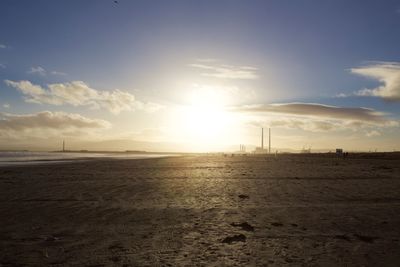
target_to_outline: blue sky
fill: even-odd
[[[278,141],[277,147],[299,147],[305,144],[307,139],[321,130],[330,141],[315,141],[315,147],[327,147],[342,135],[360,137],[386,150],[394,143],[400,149],[396,136],[399,132],[397,124],[400,116],[399,90],[400,28],[400,4],[396,1],[134,1],[15,1],[4,0],[0,4],[0,110],[8,126],[3,125],[2,143],[9,143],[11,125],[17,115],[36,116],[42,112],[63,113],[66,117],[76,113],[88,120],[100,120],[109,124],[106,129],[90,129],[97,141],[125,139],[147,142],[176,142],[183,139],[168,128],[178,128],[182,130],[184,126],[171,123],[171,116],[183,106],[194,105],[185,95],[190,91],[203,90],[206,99],[209,91],[237,92],[228,102],[212,104],[233,107],[258,105],[285,104],[296,102],[326,105],[342,108],[369,108],[384,115],[389,124],[369,124],[357,129],[350,127],[340,130],[315,129],[304,125],[314,121],[317,114],[308,114],[300,119],[296,112],[289,114],[267,108],[251,117],[233,119],[239,123],[229,127],[245,127],[238,136],[223,145],[225,149],[240,142],[257,145],[255,129],[248,129],[256,120],[259,125],[275,127],[281,136],[295,136],[296,143],[287,143],[284,138]],[[99,93],[86,95],[84,100],[71,99],[71,95],[52,95],[49,84],[66,84],[78,80]],[[21,136],[37,138],[60,129],[37,125],[18,130]],[[32,101],[32,93],[21,87],[20,81],[27,81],[48,91],[45,99],[38,96]],[[217,135],[194,136],[189,133],[185,148],[190,147],[190,142],[219,143]],[[74,124],[59,134],[83,142],[78,132],[89,132],[86,126],[81,129]],[[283,120],[271,120],[270,112],[278,112]],[[140,134],[150,130],[155,133],[156,139]],[[66,86],[68,94],[74,94],[73,90],[79,91],[76,86]],[[362,142],[350,149],[369,149]],[[344,119],[333,117],[320,117],[318,121]],[[117,90],[128,94],[106,95]],[[211,107],[195,102],[205,110]],[[211,146],[207,149],[224,149],[220,146]],[[301,120],[303,127],[291,122]],[[216,125],[205,125],[201,127],[212,128]],[[194,125],[190,131],[199,132]],[[377,89],[389,82],[388,87]],[[14,144],[21,144],[20,140],[14,140]],[[118,103],[109,103],[116,98]],[[190,120],[200,117],[196,114]]]

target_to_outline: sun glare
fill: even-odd
[[[226,109],[228,98],[225,92],[218,87],[204,86],[193,86],[186,96],[185,101],[187,104],[179,108],[179,119],[177,122],[179,131],[187,141],[192,142],[198,145],[197,148],[204,149],[217,146],[227,142],[232,135],[228,135],[231,128],[233,119],[231,114]]]
[[[227,115],[224,110],[220,107],[216,106],[211,106],[207,103],[199,103],[199,104],[191,106],[186,107],[185,121],[186,121],[185,125],[186,131],[189,135],[197,139],[204,139],[208,141],[211,141],[219,136],[224,129]]]

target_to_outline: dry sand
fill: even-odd
[[[400,156],[395,154],[353,155],[345,160],[325,155],[278,155],[278,158],[261,156],[193,156],[136,160],[98,160],[73,163],[0,168],[0,266],[284,266],[400,266]]]

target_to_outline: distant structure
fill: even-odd
[[[336,155],[338,156],[342,156],[343,154],[343,149],[341,148],[337,148],[336,151]]]
[[[311,148],[310,146],[307,150],[303,145],[302,151],[301,149],[301,153],[306,154],[312,153],[311,152]]]
[[[263,129],[262,127],[261,140],[261,148],[263,151],[264,147],[264,143],[263,145],[264,138],[264,134]]]
[[[246,152],[246,148],[245,145],[241,144],[240,143],[240,147],[239,152],[244,153]]]
[[[271,130],[269,127],[269,145],[268,149],[264,149],[264,132],[262,127],[261,130],[261,146],[255,148],[254,153],[261,154],[271,153]]]
[[[65,152],[65,140],[63,140],[62,147],[62,151]]]
[[[269,147],[268,152],[270,155],[271,151],[271,128],[269,128]]]

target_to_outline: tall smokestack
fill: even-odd
[[[271,153],[271,128],[269,128],[269,153]]]
[[[264,145],[263,142],[264,138],[263,131],[263,127],[262,129],[261,142],[261,149],[264,149]]]

